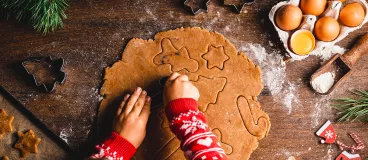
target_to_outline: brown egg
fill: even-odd
[[[324,12],[326,8],[327,0],[301,0],[300,6],[303,13],[305,14],[318,16]]]
[[[314,31],[314,33],[317,38],[318,39],[324,41],[331,41],[335,39],[336,39],[340,32],[340,27],[338,22],[334,18],[328,17],[327,16],[325,17],[319,18],[315,24]]]
[[[343,25],[351,27],[355,27],[359,25],[363,22],[365,16],[365,12],[361,4],[357,3],[353,3],[346,5],[341,11],[339,16],[339,20]]]
[[[275,17],[276,25],[281,29],[287,31],[293,30],[297,28],[300,24],[302,20],[302,12],[298,6],[292,5],[288,4],[290,5],[285,5],[279,8],[277,12]]]

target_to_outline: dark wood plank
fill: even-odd
[[[93,122],[99,102],[98,90],[102,83],[103,69],[121,58],[121,54],[125,45],[131,38],[136,37],[148,39],[153,37],[157,32],[180,27],[198,26],[221,33],[226,37],[239,49],[247,43],[254,43],[261,44],[269,51],[274,50],[285,51],[273,27],[268,19],[268,13],[271,7],[279,1],[273,0],[257,0],[255,4],[247,7],[247,14],[237,14],[227,7],[221,6],[221,1],[217,0],[211,1],[208,13],[195,16],[183,8],[180,1],[160,0],[157,1],[69,1],[70,7],[67,11],[68,18],[65,22],[65,28],[54,33],[44,36],[33,31],[31,27],[11,21],[0,20],[0,84],[10,91],[50,128],[55,134],[66,133],[68,142],[73,149],[77,150],[84,148],[93,127]],[[327,103],[316,106],[325,96],[314,94],[309,87],[308,78],[320,64],[320,60],[312,57],[302,61],[288,62],[287,67],[287,79],[297,85],[298,104],[294,106],[290,114],[280,102],[269,94],[263,93],[259,98],[264,110],[270,115],[272,124],[270,135],[261,141],[259,147],[252,155],[251,159],[285,159],[292,157],[299,159],[326,159],[337,156],[339,152],[337,147],[318,144],[319,138],[313,134],[326,119],[336,120],[335,111]],[[56,58],[64,58],[67,62],[65,70],[69,76],[64,86],[58,86],[55,94],[44,93],[42,89],[34,86],[20,66],[20,62],[30,57],[51,55]],[[353,76],[334,93],[327,98],[335,98],[348,95],[348,89],[363,89],[368,90],[368,64],[368,56],[364,56],[355,66],[356,70]],[[355,122],[335,125],[339,135],[342,139],[351,142],[346,134],[350,131],[358,132],[364,143],[368,141],[368,124]],[[338,44],[345,48],[350,48],[356,39],[368,30],[368,24],[361,29],[354,32]],[[368,150],[359,153],[364,157],[368,157]],[[316,118],[315,113],[321,114]]]

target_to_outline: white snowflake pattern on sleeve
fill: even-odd
[[[185,136],[189,134],[189,133],[193,133],[198,130],[196,129],[201,129],[205,130],[208,127],[207,124],[203,123],[203,121],[202,120],[198,120],[194,115],[191,120],[182,120],[183,124],[180,128],[181,130],[185,130],[184,136],[185,134]]]
[[[118,157],[116,156],[117,152],[116,151],[112,151],[111,152],[110,147],[106,147],[108,148],[104,149],[104,144],[100,145],[97,145],[96,148],[97,149],[99,150],[99,153],[92,155],[91,157],[95,159],[100,159],[117,160],[124,160],[124,158],[122,157]]]
[[[218,139],[211,130],[207,124],[205,114],[198,110],[198,105],[194,99],[179,99],[171,102],[168,106],[165,111],[168,118],[171,131],[174,133],[181,142],[180,147],[182,149],[187,160],[226,160],[226,154],[219,144],[219,140]]]

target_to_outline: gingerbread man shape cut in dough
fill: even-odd
[[[196,71],[198,67],[198,63],[194,60],[190,58],[189,54],[186,48],[180,48],[179,50],[175,48],[169,39],[163,39],[161,43],[162,47],[162,53],[158,54],[154,59],[154,63],[158,65],[163,64],[169,64],[172,66],[172,70],[176,72],[185,69],[190,72],[194,72]]]

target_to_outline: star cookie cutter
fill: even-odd
[[[47,57],[37,58],[33,58],[22,62],[22,65],[29,75],[32,75],[33,79],[34,83],[35,81],[36,86],[43,86],[47,92],[51,92],[55,90],[57,82],[58,84],[62,84],[65,82],[66,78],[66,73],[63,71],[64,67],[64,59],[61,59],[63,58],[53,60],[50,55]]]
[[[234,8],[236,12],[240,14],[242,11],[245,5],[249,6],[253,4],[256,1],[254,0],[224,0],[223,3],[225,6],[229,6],[233,8],[233,10]]]
[[[208,5],[210,1],[211,0],[185,0],[184,3],[184,7],[190,11],[195,15],[202,13],[208,12]]]

